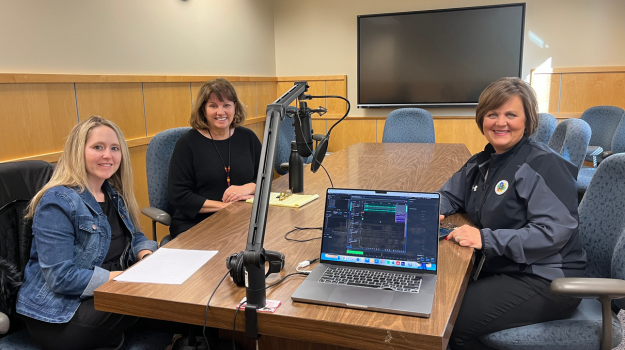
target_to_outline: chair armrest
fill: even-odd
[[[8,331],[10,327],[10,320],[7,315],[1,312],[0,313],[0,334],[6,334]]]
[[[603,152],[603,148],[599,146],[588,146],[586,153],[586,157],[596,156],[602,153]]]
[[[550,288],[554,294],[583,298],[598,298],[619,299],[625,297],[625,280],[602,278],[559,278],[552,281]]]
[[[289,168],[289,163],[287,162],[285,163],[281,163],[280,166],[281,169],[288,172]]]
[[[312,137],[313,140],[316,141],[322,141],[322,139],[327,135],[323,134],[313,134]]]
[[[614,154],[613,151],[603,151],[597,158],[597,164],[599,164],[608,157],[613,155]]]
[[[171,216],[167,213],[157,208],[151,207],[145,207],[141,209],[142,213],[152,219],[152,220],[162,224],[168,227],[171,223]]]

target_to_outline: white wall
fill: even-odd
[[[276,76],[272,0],[24,0],[0,0],[0,72],[9,73],[134,74]]]
[[[506,0],[385,0],[321,0],[309,1],[275,0],[274,5],[276,48],[276,70],[278,76],[348,74],[348,97],[354,108],[357,102],[357,15],[367,14],[412,11],[521,2]],[[526,0],[526,26],[523,63],[523,78],[527,76],[532,68],[536,68],[551,58],[551,67],[625,66],[625,0]],[[475,109],[465,108],[453,109],[439,108],[430,110],[433,115],[473,115]],[[389,109],[352,109],[351,116],[388,115]],[[543,42],[542,48],[529,38],[529,31],[535,33]]]

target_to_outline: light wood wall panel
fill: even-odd
[[[377,120],[377,127],[376,142],[381,143],[383,139],[383,135],[385,123],[385,118],[384,120],[380,119],[381,120]]]
[[[560,85],[561,74],[536,74],[532,80],[532,85],[536,93],[539,105],[539,112],[556,113],[559,111]]]
[[[327,80],[326,83],[326,95],[336,95],[344,97],[348,96],[347,95],[347,85],[346,80]],[[328,114],[333,114],[344,115],[346,111],[347,106],[346,102],[340,99],[328,98],[327,103]]]
[[[152,136],[161,131],[173,128],[189,126],[189,120],[192,101],[190,83],[144,83],[145,122],[147,129],[147,135]]]
[[[2,119],[0,130],[0,161],[8,160],[36,155],[61,151],[71,128],[77,123],[77,116],[73,84],[0,84],[0,115]]]
[[[309,89],[307,94],[315,96],[319,96],[326,95],[326,90],[325,81],[308,81]],[[307,101],[308,107],[312,109],[315,109],[321,106],[322,107],[326,108],[326,98],[321,99],[317,98],[313,99]]]
[[[80,120],[84,120],[93,115],[98,115],[114,122],[120,127],[126,139],[133,139],[147,136],[145,125],[145,118],[143,96],[142,83],[112,83],[82,84],[76,84],[76,93],[78,112]]]
[[[294,82],[288,81],[286,82],[282,81],[277,83],[277,90],[276,99],[281,96],[290,89],[290,88],[294,86]],[[297,107],[297,100],[295,100],[289,105],[292,106]]]
[[[277,95],[278,86],[278,82],[255,82],[256,96],[257,112],[256,116],[266,116],[266,111],[267,105],[271,104],[281,95]]]
[[[620,73],[594,73],[562,74],[562,89],[560,105],[560,112],[574,112],[583,111],[591,107],[599,105],[610,105],[625,108],[625,72]]]
[[[464,143],[472,154],[482,151],[487,142],[486,138],[482,135],[477,126],[474,118],[441,118],[439,119],[434,119],[436,143]]]
[[[245,106],[246,108],[248,118],[253,116],[257,116],[257,110],[255,92],[255,82],[232,82],[232,84],[235,88],[238,97]]]
[[[364,142],[376,142],[376,120],[357,118],[346,118],[332,130],[332,133],[330,137],[328,149],[329,152],[335,152],[348,147],[354,144]],[[328,121],[329,124],[332,121]]]
[[[327,124],[326,120],[320,120],[312,119],[312,124],[313,134],[326,134],[327,132]]]

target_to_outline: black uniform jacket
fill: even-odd
[[[483,247],[482,251],[486,258],[481,274],[506,273],[529,273],[551,280],[561,277],[583,277],[586,264],[586,254],[582,247],[578,236],[577,189],[576,180],[577,168],[545,145],[524,138],[509,150],[499,155],[489,143],[482,152],[471,157],[463,167],[449,179],[441,189],[441,214],[446,216],[459,212],[466,212],[471,220],[481,231]]]

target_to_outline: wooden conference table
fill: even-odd
[[[445,349],[469,278],[473,262],[473,249],[461,247],[449,241],[442,241],[440,247],[438,280],[431,318],[403,316],[376,312],[292,302],[290,297],[305,276],[295,275],[267,291],[267,300],[279,300],[283,303],[274,314],[258,313],[259,345],[260,349]],[[203,324],[206,304],[217,284],[227,270],[225,262],[227,257],[244,249],[247,235],[252,205],[239,201],[220,211],[168,244],[167,248],[218,250],[218,254],[181,285],[167,285],[117,282],[106,283],[95,291],[95,306],[100,310],[199,325]],[[441,187],[448,178],[462,166],[470,156],[468,149],[462,144],[407,144],[361,143],[327,156],[324,162],[335,187],[411,191],[434,191]],[[268,284],[278,281],[282,276],[294,272],[299,262],[319,257],[320,239],[303,243],[287,241],[282,236],[295,226],[306,227],[319,227],[323,224],[325,192],[331,184],[322,168],[315,175],[305,167],[304,194],[319,194],[320,198],[299,209],[269,207],[264,247],[286,254],[286,265],[280,275],[274,274],[267,279]],[[207,326],[231,331],[237,303],[245,296],[245,288],[236,286],[228,277],[215,293],[208,311]],[[288,186],[288,175],[273,181],[273,192],[285,191]],[[295,234],[292,238],[310,238],[321,236],[318,229]],[[458,225],[467,223],[466,216],[454,215],[444,221]],[[239,312],[237,318],[237,331],[245,331],[245,312]]]

